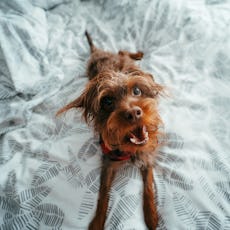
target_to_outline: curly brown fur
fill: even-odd
[[[103,230],[106,219],[106,215],[109,199],[109,194],[112,181],[118,168],[127,160],[133,163],[141,169],[144,187],[143,194],[143,206],[145,222],[149,229],[156,229],[158,221],[157,209],[154,202],[153,181],[153,166],[155,153],[159,145],[158,138],[160,134],[159,128],[162,123],[158,111],[158,95],[162,93],[163,87],[155,82],[152,75],[143,71],[136,65],[135,61],[140,60],[143,56],[143,52],[132,53],[125,51],[120,51],[116,54],[101,50],[95,47],[89,34],[85,32],[90,46],[91,54],[87,67],[87,73],[89,81],[81,95],[75,100],[57,112],[58,115],[72,108],[80,108],[87,123],[91,123],[96,131],[100,136],[106,152],[103,159],[103,165],[101,173],[101,182],[97,207],[96,214],[89,226],[90,230],[96,229]],[[121,159],[122,155],[127,158]]]

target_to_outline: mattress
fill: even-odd
[[[87,81],[85,70],[90,51],[84,33],[87,28],[97,47],[113,52],[117,52],[122,49],[134,52],[140,50],[144,52],[144,57],[139,63],[140,67],[154,75],[155,80],[167,88],[168,96],[160,99],[159,109],[164,125],[166,144],[160,148],[155,160],[154,175],[157,208],[160,219],[157,229],[192,229],[230,229],[230,61],[230,2],[226,0],[195,0],[191,1],[175,0],[124,0],[120,1],[106,0],[85,1],[73,0],[1,0],[0,5],[0,186],[0,229],[86,229],[95,212],[99,187],[102,154],[98,141],[98,136],[93,132],[91,127],[85,124],[79,110],[71,110],[59,117],[54,116],[59,109],[80,95]],[[147,228],[144,222],[142,207],[142,182],[139,170],[127,161],[118,172],[111,189],[109,206],[105,226],[106,230],[143,230]]]

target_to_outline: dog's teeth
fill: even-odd
[[[141,130],[142,133],[138,133],[136,136],[134,133],[129,134],[131,135],[129,139],[131,143],[135,144],[136,145],[141,145],[146,143],[149,139],[149,135],[147,131],[146,126],[143,126]],[[140,134],[140,138],[139,136]]]
[[[138,145],[145,144],[148,140],[149,139],[147,136],[144,140],[140,141],[139,141],[135,138],[130,138],[130,141],[134,144]]]
[[[130,141],[135,144],[136,144],[137,140],[134,138],[130,138]]]

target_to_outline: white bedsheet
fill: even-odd
[[[145,55],[139,66],[152,73],[157,81],[167,87],[171,96],[160,100],[160,112],[164,122],[168,144],[161,148],[156,160],[154,171],[157,205],[160,218],[158,229],[230,229],[230,65],[230,2],[226,0],[195,0],[191,1],[175,0],[124,0],[120,1],[106,0],[87,1],[55,0],[0,0],[0,189],[0,229],[86,229],[95,212],[97,200],[102,155],[98,142],[98,138],[82,120],[79,110],[72,110],[57,119],[55,115],[57,110],[78,96],[86,84],[85,68],[89,53],[89,48],[83,32],[87,29],[98,47],[115,52],[121,49],[133,51],[142,50]],[[139,230],[146,229],[142,211],[142,181],[138,169],[127,163],[118,173],[112,188],[105,229]]]

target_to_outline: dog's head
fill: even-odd
[[[100,134],[107,148],[113,150],[117,149],[121,151],[126,151],[134,153],[138,151],[145,151],[155,149],[157,145],[157,137],[159,133],[159,126],[162,122],[158,113],[157,104],[158,95],[162,92],[163,88],[160,84],[155,83],[151,75],[141,72],[136,72],[127,74],[109,71],[99,73],[96,77],[89,81],[84,91],[78,98],[58,112],[58,114],[63,112],[71,108],[81,108],[83,112],[83,115],[87,123],[92,123],[96,132]]]

